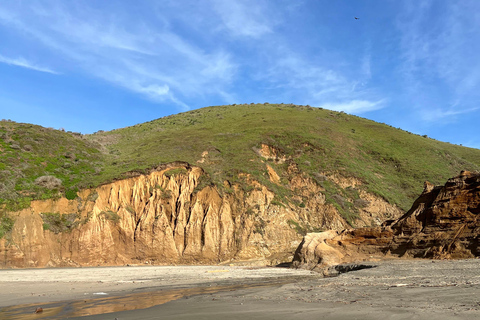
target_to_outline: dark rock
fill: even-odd
[[[375,265],[358,263],[350,263],[346,264],[342,264],[336,265],[329,267],[324,270],[324,275],[330,277],[337,276],[343,273],[365,269],[373,268],[376,267]]]

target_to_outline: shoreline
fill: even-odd
[[[70,269],[42,269],[40,273],[31,273],[37,270],[1,270],[0,319],[7,319],[107,319],[216,319],[319,319],[417,319],[480,319],[480,259],[466,260],[398,260],[378,262],[375,267],[342,274],[337,277],[324,278],[309,271],[278,268],[257,268],[214,266],[136,267],[113,267]],[[52,285],[57,287],[59,294],[47,294],[39,297],[21,313],[8,313],[4,310],[14,309],[5,305],[20,307],[29,301],[26,288],[52,290]],[[34,315],[35,305],[45,304],[53,298],[59,298],[42,314]],[[93,291],[108,287],[103,296],[85,295],[78,299],[81,288]],[[80,314],[73,311],[95,310],[101,312],[80,318]],[[82,280],[74,273],[79,270],[88,270],[89,277]],[[14,271],[17,276],[25,274],[23,278],[6,277],[5,271]],[[118,307],[130,303],[139,309],[126,310]],[[108,280],[97,280],[113,272]],[[3,287],[11,289],[12,293],[4,293]],[[2,299],[9,295],[10,302]]]

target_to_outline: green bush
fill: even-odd
[[[29,197],[17,197],[19,198],[7,199],[9,200],[0,199],[0,205],[5,203],[5,210],[13,212],[14,211],[18,211],[29,207],[32,199]]]
[[[253,232],[259,234],[263,236],[265,232],[265,227],[266,229],[267,224],[262,218],[258,218],[256,222],[254,224],[254,228]]]
[[[165,191],[161,191],[160,196],[160,197],[162,200],[166,200],[170,199],[172,195],[172,191],[170,190],[163,190]]]
[[[134,208],[130,205],[126,205],[125,209],[130,213],[130,214],[135,215],[135,213],[136,213]]]
[[[165,172],[164,175],[169,178],[173,177],[171,176],[183,175],[187,173],[187,170],[184,168],[174,168],[176,169],[171,169]]]
[[[0,219],[0,239],[2,238],[8,233],[12,230],[15,223],[15,220],[7,215],[3,215]]]
[[[43,176],[39,177],[35,180],[35,184],[40,185],[38,186],[44,187],[48,189],[54,189],[58,188],[62,185],[62,181],[59,179],[53,176],[47,175],[48,176]]]
[[[102,215],[107,219],[107,220],[112,221],[115,223],[118,223],[120,220],[121,219],[118,213],[114,212],[110,210],[106,211],[103,211],[99,214]]]
[[[309,225],[304,224],[300,224],[300,223],[295,221],[291,219],[290,219],[286,222],[293,228],[294,228],[299,235],[304,236],[308,233],[315,232],[321,232],[324,230],[321,228],[313,227]]]
[[[367,200],[363,199],[357,199],[355,200],[354,201],[354,206],[358,208],[363,208],[369,205],[371,203]]]
[[[79,215],[75,213],[66,214],[52,213],[40,213],[41,216],[44,222],[43,227],[44,230],[48,230],[56,234],[66,232],[70,232],[81,223],[78,221]]]
[[[98,199],[98,195],[99,196],[97,192],[96,191],[94,192],[89,194],[87,197],[86,201],[89,201],[94,202]]]
[[[65,197],[70,200],[73,200],[77,198],[77,195],[78,189],[76,188],[72,189],[70,189],[65,192]]]

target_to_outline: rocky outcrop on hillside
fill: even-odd
[[[117,181],[92,189],[80,191],[76,200],[58,199],[32,202],[30,208],[5,214],[14,222],[13,228],[0,240],[0,266],[4,268],[13,267],[80,266],[139,264],[174,264],[231,263],[253,259],[262,264],[275,264],[291,260],[296,247],[306,232],[313,229],[344,229],[349,225],[332,204],[327,203],[321,186],[299,173],[291,179],[289,186],[300,200],[305,193],[305,201],[302,205],[292,201],[278,201],[273,192],[248,176],[244,177],[247,187],[226,182],[223,192],[215,186],[202,183],[203,169],[184,163],[174,163],[160,167],[148,174],[132,174],[131,178]],[[381,199],[360,190],[359,195],[366,204],[360,210],[355,224],[361,225],[372,225],[389,217],[400,216],[400,210]],[[274,169],[270,169],[268,175],[275,177]],[[334,180],[340,177],[325,177]]]
[[[298,267],[320,270],[324,271],[328,267],[336,264],[388,258],[423,258],[450,259],[471,258],[480,256],[479,238],[480,234],[480,173],[462,171],[460,175],[448,180],[444,186],[434,186],[426,181],[424,191],[406,214],[397,220],[388,221],[379,227],[352,229],[341,231],[331,231],[307,234],[295,254],[294,265]]]

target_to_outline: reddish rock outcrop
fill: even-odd
[[[293,264],[298,267],[321,270],[336,264],[390,258],[421,258],[450,259],[471,258],[480,256],[479,240],[480,234],[480,173],[462,171],[460,175],[448,180],[444,186],[434,186],[426,181],[424,191],[406,214],[397,220],[385,222],[382,227],[352,229],[340,231],[307,234],[295,254]]]

